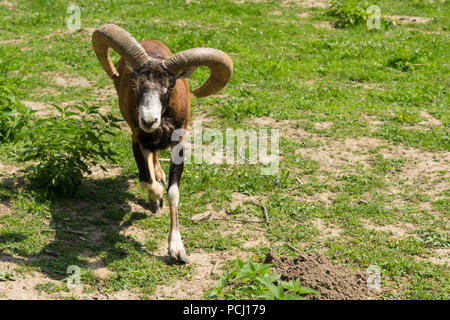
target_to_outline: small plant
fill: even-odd
[[[45,118],[36,120],[28,133],[28,137],[25,141],[21,157],[23,161],[36,161],[40,163],[31,167],[28,177],[40,187],[47,191],[47,195],[71,195],[78,189],[85,173],[91,173],[90,168],[98,164],[99,160],[113,160],[115,153],[111,148],[107,139],[107,135],[114,135],[112,128],[119,128],[117,124],[119,120],[110,114],[104,115],[100,114],[97,107],[91,107],[84,103],[80,106],[72,106],[76,111],[71,111],[69,106],[62,108],[55,106],[60,115],[55,118]],[[103,170],[107,169],[101,166]]]
[[[408,124],[412,125],[416,124],[419,120],[419,118],[418,113],[407,109],[403,109],[399,111],[398,111],[393,120],[400,123],[404,124]]]
[[[365,23],[370,15],[366,11],[369,5],[369,3],[365,1],[351,0],[332,0],[328,9],[328,15],[339,18],[335,23],[335,27],[344,28]]]
[[[28,126],[31,120],[33,111],[28,108],[18,101],[14,87],[11,82],[0,78],[0,142],[5,142],[12,141],[18,138],[22,129]]]
[[[373,4],[369,2],[361,0],[332,0],[328,8],[327,13],[330,16],[338,18],[334,23],[335,27],[340,28],[346,28],[359,25],[366,24],[370,17],[371,17],[371,13],[366,10]],[[381,21],[379,22],[389,26],[392,22],[388,19],[380,17]]]
[[[7,281],[7,280],[11,281],[15,281],[15,279],[14,275],[8,272],[5,272],[0,270],[0,281]]]
[[[399,48],[393,52],[392,56],[388,58],[385,64],[388,67],[396,69],[403,72],[406,72],[414,70],[416,66],[421,65],[418,63],[422,58],[424,54],[419,50],[412,50],[408,48]]]
[[[450,248],[450,240],[447,235],[448,234],[443,233],[439,233],[438,231],[428,228],[430,229],[423,229],[419,230],[416,232],[420,239],[422,243],[426,246],[431,247],[446,248]]]
[[[284,281],[280,280],[280,275],[276,273],[271,273],[269,269],[272,265],[268,264],[260,264],[249,261],[245,263],[237,257],[236,262],[236,270],[230,272],[220,278],[217,283],[205,296],[210,299],[223,299],[228,300],[239,299],[262,300],[300,300],[305,298],[301,295],[310,294],[321,294],[312,289],[300,286],[299,280],[291,281]]]
[[[14,53],[4,48],[0,48],[0,142],[8,142],[17,139],[21,130],[29,124],[33,112],[21,103],[18,99],[19,94],[16,88],[16,84],[7,76],[8,72],[13,66],[14,58]]]

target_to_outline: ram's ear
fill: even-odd
[[[125,64],[131,71],[135,71],[129,62],[128,63],[126,59],[124,59]]]
[[[192,68],[185,69],[181,74],[176,76],[177,79],[184,78],[189,78],[197,69],[197,67],[190,67]]]

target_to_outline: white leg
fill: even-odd
[[[168,198],[171,218],[169,238],[168,239],[169,243],[169,247],[168,252],[171,257],[176,260],[185,263],[187,262],[185,250],[183,244],[179,230],[178,225],[178,211],[179,191],[178,184],[173,184],[169,187],[168,194]]]

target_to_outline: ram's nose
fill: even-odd
[[[140,125],[143,130],[147,132],[150,132],[155,130],[159,125],[159,118],[140,118]]]

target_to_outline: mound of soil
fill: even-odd
[[[274,264],[273,270],[281,275],[281,279],[286,281],[299,279],[301,286],[312,288],[320,292],[320,295],[307,295],[306,299],[323,300],[356,300],[379,299],[377,293],[369,290],[366,283],[367,275],[361,271],[353,271],[341,265],[331,263],[329,259],[317,253],[300,253],[296,258],[280,257],[275,256],[272,251],[266,256],[265,263]]]

